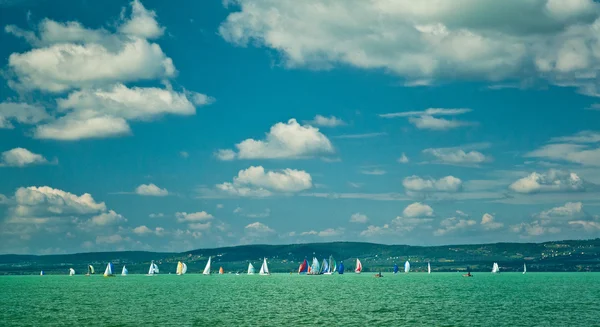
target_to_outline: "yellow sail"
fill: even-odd
[[[224,270],[223,267],[220,267],[219,272],[219,274],[224,274]]]
[[[177,265],[176,274],[178,275],[182,275],[183,265],[181,261],[179,261]]]

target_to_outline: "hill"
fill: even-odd
[[[348,271],[354,269],[355,259],[360,258],[366,271],[390,271],[394,263],[401,265],[404,261],[409,260],[414,271],[422,271],[426,269],[427,262],[431,262],[433,271],[462,271],[469,267],[474,271],[490,271],[493,262],[498,262],[502,271],[519,271],[525,261],[529,271],[600,271],[600,238],[591,240],[575,240],[538,243],[507,243],[435,246],[386,245],[370,243],[348,242],[318,243],[279,245],[251,245],[195,250],[179,253],[163,253],[138,251],[116,252],[98,252],[56,255],[0,255],[0,274],[35,274],[42,270],[48,273],[65,274],[71,266],[79,273],[84,273],[88,264],[94,265],[100,271],[110,260],[119,270],[121,265],[126,264],[130,273],[145,273],[151,260],[155,260],[163,273],[174,272],[178,260],[185,261],[188,266],[188,272],[194,273],[202,270],[209,256],[213,256],[213,266],[215,270],[221,266],[228,272],[244,271],[250,261],[255,267],[259,267],[263,257],[267,258],[272,272],[285,272],[296,271],[299,264],[303,259],[315,257],[322,259],[331,255],[339,261],[344,261]]]

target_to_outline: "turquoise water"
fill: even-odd
[[[359,326],[600,326],[600,273],[504,273],[496,275],[477,272],[473,278],[465,278],[457,273],[412,273],[397,275],[387,274],[382,278],[375,278],[370,274],[352,274],[325,276],[303,276],[284,274],[275,274],[270,276],[224,275],[160,275],[152,277],[133,275],[125,277],[105,278],[101,276],[14,276],[0,277],[0,326],[137,326],[151,324],[155,326],[289,326],[300,325]]]

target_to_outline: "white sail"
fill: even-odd
[[[128,275],[128,271],[125,266],[125,264],[122,269],[122,273],[121,274],[122,276],[126,276]]]
[[[526,268],[526,264],[524,264],[523,273],[524,275],[526,273],[527,269]]]
[[[44,272],[42,271],[40,271],[40,276],[43,276],[44,274]]]
[[[113,274],[112,268],[112,264],[110,263],[108,263],[104,273],[104,276],[112,276]]]
[[[499,267],[497,263],[495,262],[494,261],[493,266],[492,273],[498,273],[499,271]]]
[[[69,271],[69,276],[71,276],[75,275],[75,270],[72,268],[70,268]]]
[[[356,264],[355,273],[360,274],[362,270],[362,265],[359,259],[357,259]]]
[[[428,264],[428,274],[432,273],[431,272],[431,267],[429,262]]]
[[[266,258],[264,258],[264,260],[259,272],[260,275],[270,275],[268,267]]]
[[[152,276],[158,273],[159,273],[159,271],[157,265],[156,265],[153,260],[150,265],[149,270],[147,275],[150,276]]]
[[[410,265],[409,261],[406,261],[404,267],[404,272],[407,273],[410,271]]]
[[[211,258],[209,255],[209,258],[203,272],[203,275],[210,275],[211,262]]]
[[[183,265],[183,267],[181,273],[184,274],[187,272],[187,266],[184,262]]]
[[[88,268],[88,274],[95,274],[95,271],[93,266],[91,265],[89,265]]]
[[[255,273],[255,269],[253,265],[250,263],[249,262],[248,270],[247,274],[249,275],[253,275]]]

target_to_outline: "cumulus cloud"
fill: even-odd
[[[555,161],[575,163],[584,166],[600,166],[600,148],[596,145],[592,144],[600,142],[600,133],[592,131],[582,131],[571,136],[555,137],[550,140],[551,143],[541,147],[524,155],[526,157],[542,158]]]
[[[509,187],[512,191],[519,193],[529,193],[552,192],[561,192],[584,191],[586,187],[586,183],[575,173],[561,170],[550,169],[545,173],[539,173],[535,172],[512,183]]]
[[[116,224],[120,222],[124,222],[127,221],[122,215],[118,214],[115,211],[111,210],[110,211],[103,213],[102,213],[91,218],[90,221],[93,224],[98,226],[102,226]]]
[[[584,143],[600,143],[600,132],[590,131],[582,131],[570,136],[556,137],[551,139],[551,142],[556,142],[561,143],[561,142]]]
[[[157,38],[163,35],[164,31],[164,27],[161,27],[156,20],[156,12],[148,10],[141,4],[139,0],[135,0],[131,2],[131,7],[132,11],[130,19],[126,21],[119,27],[119,31],[124,34],[136,36],[149,39]]]
[[[327,69],[347,65],[361,69],[383,69],[402,77],[410,84],[427,84],[431,81],[455,79],[495,81],[508,80],[543,79],[555,84],[569,83],[580,87],[581,91],[595,92],[596,76],[600,66],[600,56],[596,50],[600,44],[596,31],[600,25],[600,4],[592,0],[564,1],[556,0],[510,1],[501,3],[491,0],[466,0],[443,2],[434,0],[414,1],[409,0],[385,1],[338,0],[325,3],[318,1],[235,0],[240,9],[230,13],[218,30],[226,41],[240,46],[253,45],[273,49],[279,52],[285,65],[290,68],[306,67]],[[460,19],[456,14],[456,8],[461,8]]]
[[[568,202],[561,206],[542,211],[534,215],[532,221],[528,222],[524,222],[511,226],[512,231],[526,237],[546,235],[547,234],[555,234],[568,229],[576,229],[581,228],[585,231],[590,232],[596,231],[600,223],[597,218],[590,215],[584,211],[582,202]]]
[[[170,193],[166,190],[168,189],[161,188],[152,183],[148,184],[142,184],[138,186],[135,190],[135,193],[139,195],[148,196],[166,196]]]
[[[575,218],[580,218],[585,214],[583,211],[583,204],[580,202],[568,202],[563,206],[555,207],[551,209],[544,211],[540,212],[537,216],[541,219],[561,219],[568,218],[566,219]]]
[[[205,211],[199,211],[201,212],[190,213],[182,212],[178,212],[176,213],[176,217],[179,222],[199,222],[206,221],[210,220],[214,218],[213,215],[210,214]]]
[[[33,153],[27,149],[21,148],[15,148],[1,153],[0,167],[2,166],[23,167],[28,165],[43,164],[49,163],[42,155]]]
[[[309,125],[300,125],[295,119],[291,119],[286,123],[278,123],[271,127],[264,140],[260,140],[248,139],[236,144],[237,152],[230,150],[219,150],[216,157],[222,160],[231,160],[235,158],[242,159],[270,159],[301,158],[312,157],[316,155],[333,153],[334,149],[329,139],[316,128]]]
[[[468,230],[474,228],[477,224],[476,220],[467,219],[462,219],[454,217],[444,219],[440,223],[440,228],[434,231],[434,236],[442,236],[451,233]]]
[[[307,121],[305,121],[306,124],[315,126],[324,127],[336,127],[346,125],[346,124],[343,120],[338,118],[334,116],[327,117],[320,115],[316,115],[313,120]]]
[[[359,213],[355,213],[351,215],[350,222],[355,223],[365,223],[369,220],[368,219],[367,215]]]
[[[379,169],[374,169],[370,170],[362,170],[361,173],[367,175],[385,175],[387,172],[385,170]]]
[[[496,221],[494,216],[488,213],[485,213],[482,217],[480,224],[486,230],[495,230],[503,227],[504,225],[505,224]]]
[[[280,171],[267,171],[261,166],[252,166],[247,169],[239,171],[237,176],[233,178],[233,182],[226,182],[221,184],[217,184],[216,188],[220,191],[230,195],[239,196],[260,197],[269,196],[275,193],[294,193],[309,189],[313,187],[311,175],[306,172],[301,170],[287,169]]]
[[[409,158],[404,154],[406,153],[402,153],[401,157],[397,160],[399,163],[403,163],[404,164],[409,162]]]
[[[366,230],[364,230],[360,232],[360,236],[367,237],[374,237],[386,234],[393,233],[393,230],[391,229],[389,224],[385,224],[382,226],[369,225]]]
[[[245,226],[245,232],[250,236],[259,237],[264,236],[275,233],[275,230],[264,224],[259,222],[255,222]]]
[[[410,218],[421,217],[430,217],[434,216],[434,211],[429,205],[418,202],[416,202],[407,206],[403,211],[403,216],[406,217]]]
[[[10,129],[14,128],[13,122],[16,122],[20,124],[31,125],[44,121],[50,118],[50,117],[46,111],[42,106],[24,103],[8,102],[2,102],[0,105],[0,129]]]
[[[462,182],[460,179],[453,176],[447,176],[439,179],[429,178],[422,178],[418,176],[414,175],[413,176],[407,177],[403,180],[403,185],[406,190],[412,192],[456,192],[460,190],[462,186]]]
[[[425,154],[435,157],[434,163],[437,163],[453,165],[461,165],[476,166],[479,164],[486,162],[491,161],[491,158],[486,156],[480,152],[468,148],[477,147],[486,147],[487,145],[482,144],[480,145],[471,145],[465,146],[465,149],[459,147],[441,148],[429,148],[422,151]]]
[[[431,116],[421,116],[419,117],[409,117],[409,122],[419,129],[425,129],[429,130],[442,131],[456,128],[466,126],[474,125],[474,123],[465,121],[455,120],[450,120],[442,118],[438,118]]]

